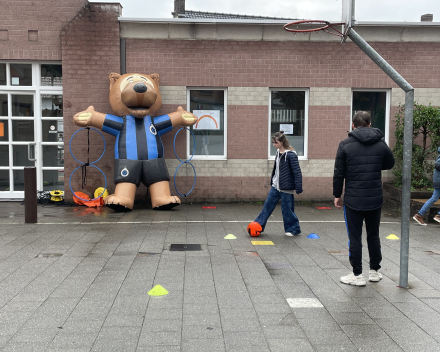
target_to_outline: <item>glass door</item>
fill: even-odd
[[[19,199],[24,199],[24,166],[35,166],[37,173],[37,190],[50,190],[57,189],[64,190],[64,157],[62,91],[62,84],[61,65],[33,63],[0,63],[0,200]]]

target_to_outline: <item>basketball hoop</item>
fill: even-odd
[[[298,21],[295,21],[287,24],[282,27],[287,31],[295,33],[305,33],[321,31],[321,30],[327,33],[341,37],[344,42],[347,35],[335,28],[334,26],[341,26],[345,23],[331,23],[327,21],[319,20],[302,20]],[[305,24],[316,25],[321,25],[316,28],[302,29],[298,29],[290,28],[288,27],[294,26],[303,25]]]

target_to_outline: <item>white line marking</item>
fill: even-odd
[[[136,221],[128,222],[130,221],[96,222],[60,222],[56,223],[52,222],[46,222],[30,223],[25,225],[77,225],[91,225],[114,224],[152,224],[175,223],[244,223],[248,224],[254,220],[234,220],[230,221],[218,220],[205,221],[201,220],[196,221],[192,220],[185,221],[185,220],[176,221],[170,220],[166,221]],[[345,221],[300,221],[300,223],[345,223]],[[0,220],[0,225],[23,225],[26,223],[8,222],[1,222]],[[379,224],[401,224],[401,222],[382,222]],[[283,221],[270,221],[267,223],[283,223]]]
[[[291,308],[302,308],[319,307],[323,307],[323,306],[319,300],[315,298],[287,298],[287,301]]]

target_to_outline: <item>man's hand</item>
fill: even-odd
[[[334,203],[335,206],[340,209],[342,208],[342,202],[341,198],[335,198]]]

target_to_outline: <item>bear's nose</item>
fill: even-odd
[[[143,93],[147,91],[147,86],[142,83],[137,83],[133,88],[133,90],[137,93]]]

